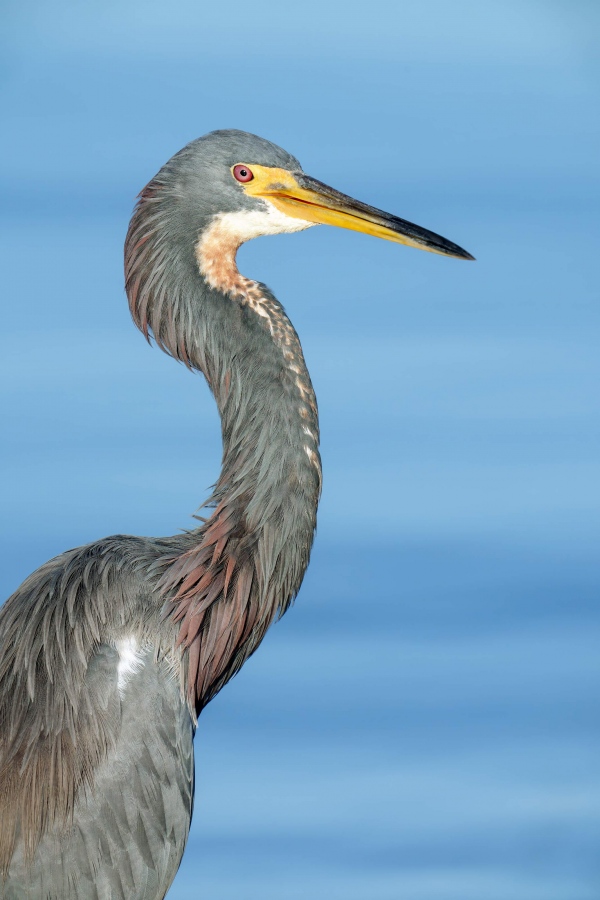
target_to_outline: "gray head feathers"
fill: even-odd
[[[302,168],[297,159],[283,149],[261,137],[239,130],[216,130],[191,142],[178,152],[162,167],[153,180],[153,184],[160,184],[177,207],[187,238],[192,233],[198,234],[204,225],[216,214],[261,208],[265,204],[259,199],[248,196],[232,178],[231,167],[239,163],[256,164],[301,172]]]

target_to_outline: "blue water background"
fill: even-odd
[[[64,549],[112,533],[167,534],[186,526],[219,471],[220,447],[217,413],[203,381],[145,344],[130,322],[122,287],[121,246],[135,194],[167,158],[188,140],[219,126],[248,129],[284,145],[316,178],[443,234],[478,257],[468,264],[327,228],[253,242],[239,252],[241,270],[268,283],[283,301],[301,336],[320,403],[325,484],[313,559],[296,606],[202,717],[197,740],[197,806],[187,854],[169,898],[227,900],[595,900],[600,897],[600,642],[599,335],[598,259],[600,180],[600,6],[582,2],[306,2],[293,8],[265,0],[211,5],[188,1],[12,2],[0,13],[0,184],[2,476],[2,596],[7,596],[33,568]]]

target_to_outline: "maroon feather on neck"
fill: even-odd
[[[158,585],[166,601],[165,612],[179,624],[178,643],[187,655],[187,700],[198,713],[257,647],[271,623],[288,608],[299,588],[309,560],[321,483],[316,400],[297,335],[282,307],[265,286],[241,277],[234,260],[240,241],[217,220],[210,221],[192,243],[179,244],[172,238],[177,232],[177,204],[160,173],[141,194],[130,225],[126,243],[126,287],[133,319],[147,337],[151,334],[163,350],[205,375],[221,413],[223,444],[223,468],[208,504],[214,508],[211,516],[200,528],[179,538],[175,550],[161,558],[156,566]]]

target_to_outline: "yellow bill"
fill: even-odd
[[[328,224],[372,235],[376,237],[435,253],[473,261],[473,256],[459,246],[428,230],[354,199],[301,172],[293,172],[280,168],[262,166],[254,164],[239,164],[231,168],[235,178],[238,170],[248,173],[243,179],[243,188],[248,195],[265,199],[289,216],[320,224]]]

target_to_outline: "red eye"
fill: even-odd
[[[243,183],[251,181],[254,177],[253,173],[249,167],[242,165],[236,165],[233,169],[233,174],[236,180]]]

